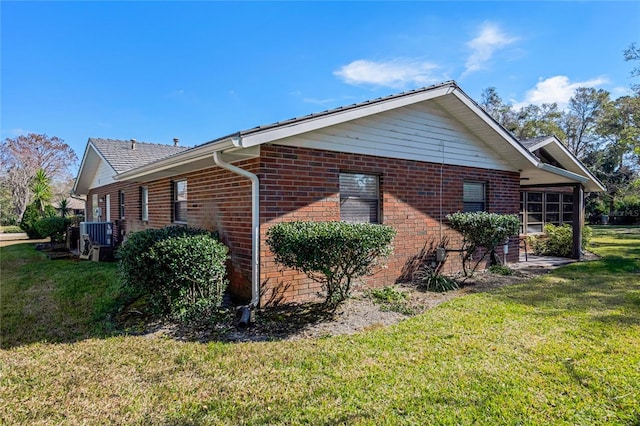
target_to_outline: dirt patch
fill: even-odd
[[[320,304],[302,304],[288,305],[257,310],[252,324],[248,329],[240,330],[236,327],[236,318],[231,310],[214,324],[186,327],[171,323],[157,322],[142,328],[140,332],[150,338],[165,337],[186,341],[233,341],[238,342],[249,341],[292,340],[354,334],[366,330],[393,325],[414,315],[420,314],[444,302],[466,294],[490,291],[494,289],[525,281],[537,275],[548,273],[553,267],[525,267],[508,276],[482,272],[467,280],[460,289],[444,293],[427,292],[414,285],[396,285],[395,289],[405,294],[407,298],[400,304],[395,306],[387,303],[380,303],[367,291],[358,291],[349,299],[335,309],[328,309]]]

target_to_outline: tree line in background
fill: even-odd
[[[593,219],[605,214],[630,213],[640,216],[640,84],[632,84],[630,94],[613,99],[609,91],[585,87],[576,89],[565,110],[561,110],[556,103],[526,106],[517,108],[500,97],[495,87],[488,87],[482,94],[480,104],[491,116],[508,130],[520,141],[554,135],[565,144],[568,150],[584,164],[607,188],[604,194],[590,194],[586,202],[587,215]],[[640,61],[640,49],[634,42],[623,52],[626,61]],[[640,77],[640,66],[635,66],[631,72],[631,77]]]
[[[73,178],[70,171],[77,161],[77,157],[73,151],[62,139],[41,134],[29,134],[5,139],[0,145],[0,159],[2,166],[0,173],[0,221],[2,225],[26,224],[29,229],[40,219],[57,215],[59,211],[64,217],[68,210],[67,202],[73,183]],[[56,200],[58,212],[52,205]]]
[[[589,170],[606,186],[606,194],[589,194],[586,205],[588,217],[596,218],[603,214],[613,215],[616,211],[631,212],[640,217],[640,84],[632,84],[630,94],[615,99],[605,90],[585,87],[577,89],[569,102],[566,110],[561,110],[556,103],[526,106],[517,108],[500,97],[495,87],[489,87],[482,94],[480,104],[492,117],[521,141],[538,137],[555,135],[564,143],[570,152],[586,165]],[[33,133],[6,139],[0,145],[0,221],[3,226],[20,223],[28,209],[45,217],[52,200],[60,200],[63,212],[73,183],[73,178],[69,170],[78,161],[75,153],[61,138]],[[640,48],[633,42],[623,53],[626,61],[640,61]],[[630,73],[632,78],[640,77],[640,66],[635,66]]]

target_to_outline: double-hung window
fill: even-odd
[[[463,212],[470,212],[485,211],[486,207],[486,186],[484,182],[477,182],[465,181],[463,184]]]
[[[179,180],[173,182],[173,222],[187,223],[187,180]]]
[[[379,216],[380,206],[379,197],[379,176],[375,175],[358,173],[340,173],[339,179],[340,191],[340,217],[342,221],[354,223],[379,223]]]
[[[145,187],[140,187],[140,204],[141,220],[146,221],[148,221],[149,217],[149,212],[148,191],[148,187],[144,186]]]
[[[119,218],[121,219],[125,219],[125,195],[124,191],[119,191]]]

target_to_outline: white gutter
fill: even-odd
[[[559,168],[546,163],[539,162],[537,165],[538,168],[545,171],[573,180],[579,183],[584,183],[590,180],[588,177],[582,176],[564,169]]]
[[[252,297],[250,303],[246,308],[250,310],[259,306],[260,290],[259,286],[260,282],[259,268],[260,256],[260,239],[259,190],[259,179],[255,174],[236,166],[228,163],[221,159],[221,151],[213,151],[213,158],[216,165],[222,168],[247,178],[251,180],[252,194]]]

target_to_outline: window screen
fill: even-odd
[[[119,191],[119,215],[120,219],[125,219],[125,195],[124,191]]]
[[[485,184],[481,182],[463,182],[463,211],[468,212],[485,211]]]
[[[148,220],[148,212],[149,214],[148,205],[148,188],[146,187],[140,187],[140,202],[141,220],[145,220],[144,221]]]
[[[357,223],[379,223],[379,177],[375,175],[352,173],[340,173],[340,216],[342,221]]]
[[[173,208],[174,216],[174,222],[187,222],[187,180],[174,181],[174,204]]]

